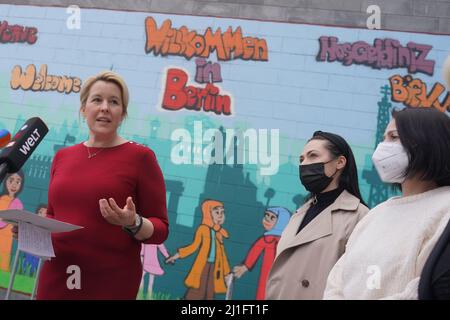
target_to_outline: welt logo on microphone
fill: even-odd
[[[17,172],[34,151],[47,133],[48,129],[44,122],[39,117],[35,117],[28,120],[16,134],[11,142],[8,143],[2,150],[0,154],[0,163],[6,162],[8,165],[8,172]]]
[[[19,151],[25,155],[26,156],[35,145],[39,144],[39,139],[42,137],[40,133],[38,128],[36,128],[31,134],[30,136],[26,138],[25,142],[19,147]],[[19,132],[15,135],[14,140],[16,140],[11,143],[13,144],[17,140],[19,140],[23,133],[27,128],[29,126],[25,125],[24,125]]]

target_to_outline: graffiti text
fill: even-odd
[[[184,108],[198,111],[202,110],[206,112],[213,112],[218,115],[222,114],[227,115],[231,115],[231,99],[229,95],[219,95],[220,91],[220,88],[209,82],[204,88],[198,88],[191,85],[187,85],[188,81],[188,74],[180,69],[172,68],[167,71],[165,90],[163,95],[162,108],[174,111],[179,110]]]
[[[13,67],[10,85],[12,89],[17,90],[20,88],[26,91],[31,89],[33,91],[56,91],[68,94],[72,92],[77,93],[80,91],[81,83],[81,79],[76,77],[60,76],[47,75],[47,65],[45,64],[41,65],[39,73],[36,72],[36,68],[34,64],[29,64],[23,73],[21,66],[17,65]]]
[[[353,63],[366,65],[376,69],[380,69],[407,68],[409,73],[421,72],[433,76],[435,61],[431,60],[425,60],[432,46],[408,42],[406,47],[402,46],[399,41],[391,39],[375,39],[373,46],[363,41],[359,41],[352,43],[346,43],[338,44],[338,37],[323,36],[319,38],[320,46],[320,50],[317,56],[317,61],[325,61],[332,62],[337,61],[341,62],[346,66],[352,65]]]
[[[221,72],[221,68],[219,63],[212,63],[203,58],[197,58],[195,62],[196,64],[196,72],[195,81],[202,84],[205,83],[211,83],[222,82]]]
[[[445,87],[439,82],[435,83],[428,95],[427,92],[427,85],[422,80],[413,78],[409,75],[403,77],[399,75],[395,75],[390,78],[392,100],[395,102],[400,102],[409,107],[433,107],[442,112],[450,111],[450,93],[447,92],[444,99],[440,103],[439,98],[445,90]]]
[[[145,53],[153,52],[155,56],[160,55],[164,56],[169,55],[178,55],[190,59],[195,56],[198,57],[208,58],[211,52],[216,51],[218,60],[226,61],[227,60],[237,59],[261,61],[268,61],[268,50],[266,40],[252,37],[243,37],[241,28],[239,26],[234,32],[230,26],[224,34],[219,27],[213,34],[212,28],[208,27],[203,35],[199,34],[195,31],[190,31],[187,27],[183,26],[178,29],[172,28],[172,23],[170,19],[165,20],[162,24],[160,28],[158,28],[155,20],[151,17],[147,17],[145,21],[146,37]]]
[[[34,44],[37,40],[37,34],[38,30],[34,27],[26,27],[19,25],[9,25],[7,21],[2,21],[0,24],[0,43],[22,43],[26,42],[30,44]]]

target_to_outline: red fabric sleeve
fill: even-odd
[[[244,265],[250,270],[253,268],[262,252],[265,248],[264,237],[260,237],[252,246],[248,253],[246,258],[244,262]]]
[[[164,242],[168,236],[169,227],[166,204],[166,190],[163,175],[159,166],[154,152],[147,148],[139,165],[140,167],[137,188],[137,212],[151,221],[154,227],[154,232],[152,236],[144,241],[145,244],[160,244]]]

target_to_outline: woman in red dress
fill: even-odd
[[[282,232],[287,225],[289,221],[291,214],[288,210],[282,207],[269,207],[265,213],[262,223],[266,231],[263,236],[257,239],[249,251],[245,260],[242,265],[235,266],[233,270],[236,278],[240,278],[244,273],[253,268],[261,255],[263,255],[256,297],[257,300],[264,300],[266,284],[270,269],[276,255],[276,248]]]
[[[127,114],[128,96],[127,86],[120,76],[110,71],[104,71],[84,82],[80,94],[81,106],[80,111],[89,129],[89,139],[82,143],[62,149],[56,153],[52,163],[48,199],[47,217],[82,226],[82,229],[71,232],[53,234],[52,239],[56,257],[44,264],[39,281],[37,299],[136,299],[142,273],[142,266],[140,258],[141,244],[161,244],[168,237],[168,224],[166,204],[166,194],[163,176],[153,151],[142,145],[126,140],[118,135],[117,130]]]

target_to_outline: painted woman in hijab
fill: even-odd
[[[176,254],[167,259],[165,263],[173,263],[180,258],[185,258],[199,251],[191,269],[185,280],[185,284],[188,289],[184,297],[185,300],[213,300],[215,294],[222,294],[226,293],[227,289],[225,278],[230,272],[230,268],[223,242],[224,239],[229,237],[228,233],[222,226],[225,220],[225,212],[223,203],[215,200],[207,200],[202,203],[202,223],[197,229],[192,243],[184,247],[178,249]]]
[[[263,236],[257,239],[251,247],[242,265],[235,266],[233,270],[236,277],[239,278],[246,272],[253,269],[260,256],[262,256],[262,264],[258,284],[256,298],[258,300],[265,300],[265,294],[266,284],[270,269],[275,258],[277,245],[282,233],[289,221],[291,215],[290,211],[282,207],[269,207],[265,212],[262,222],[263,226],[266,231]]]

